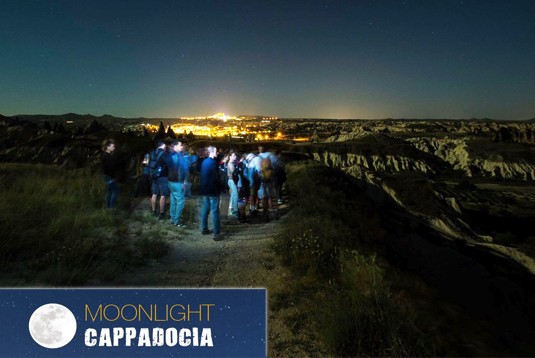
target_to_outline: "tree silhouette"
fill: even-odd
[[[168,126],[167,132],[166,133],[166,137],[173,138],[171,139],[175,139],[177,138],[176,135],[171,127],[172,126]]]
[[[164,138],[166,134],[165,126],[164,125],[161,121],[157,132],[155,136],[155,138],[160,139]]]
[[[147,130],[147,129],[144,125],[143,127],[143,137],[148,137],[150,136],[148,131]]]

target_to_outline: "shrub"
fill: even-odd
[[[67,170],[54,166],[27,164],[0,164],[0,184],[3,191],[3,199],[0,203],[0,266],[10,282],[17,282],[16,277],[28,282],[56,285],[80,285],[90,280],[107,279],[124,267],[133,258],[131,246],[127,241],[125,223],[128,213],[124,208],[129,208],[130,201],[128,184],[124,185],[119,200],[119,209],[112,211],[103,209],[105,188],[101,175],[93,172],[90,168]]]
[[[396,301],[373,254],[379,247],[378,243],[384,239],[385,233],[381,225],[378,209],[373,206],[353,180],[341,172],[313,163],[308,162],[288,165],[288,190],[292,200],[292,211],[288,216],[282,229],[275,239],[275,250],[294,275],[284,294],[302,306],[302,310],[320,313],[310,316],[314,327],[332,354],[342,356],[400,356],[433,355],[433,349],[423,343],[423,335],[418,329],[408,307]],[[280,307],[284,302],[284,298],[275,295],[274,302]]]
[[[401,357],[424,356],[435,356],[434,348],[428,343],[429,339],[418,329],[408,308],[396,301],[388,285],[384,280],[383,273],[376,264],[374,256],[363,256],[355,251],[344,251],[341,257],[341,275],[340,280],[341,290],[333,295],[331,304],[325,306],[324,317],[328,317],[325,324],[325,337],[326,343],[333,353],[339,356],[397,356]]]

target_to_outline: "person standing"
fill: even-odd
[[[166,146],[165,142],[159,141],[155,150],[151,152],[148,166],[149,170],[149,174],[152,180],[151,191],[152,191],[151,202],[151,210],[154,216],[161,220],[165,219],[165,213],[166,197],[170,195],[170,191],[168,183],[168,168],[165,163],[164,157]],[[158,196],[160,196],[159,205],[159,212],[157,209]]]
[[[219,172],[217,157],[217,149],[213,146],[208,146],[207,151],[208,157],[203,160],[201,167],[200,193],[202,202],[201,223],[202,235],[208,235],[213,233],[213,240],[218,241],[222,239],[220,232],[220,219],[219,206],[222,183],[220,183]],[[211,211],[212,217],[212,223],[213,231],[208,229],[208,216]]]
[[[254,215],[258,213],[258,202],[259,201],[258,192],[261,185],[259,172],[261,171],[260,164],[261,160],[259,156],[255,156],[255,155],[251,153],[246,156],[248,177],[250,188],[250,201],[249,210],[251,215]]]
[[[182,213],[185,205],[185,198],[184,193],[185,185],[188,181],[189,172],[187,164],[183,156],[183,143],[177,140],[174,140],[169,147],[169,153],[163,158],[168,169],[168,178],[170,193],[170,208],[171,224],[176,226],[183,227],[187,226],[181,220]]]
[[[230,202],[229,209],[229,216],[238,217],[238,172],[236,167],[237,161],[237,156],[235,152],[231,150],[228,155],[227,159],[228,161],[226,165],[227,175],[228,179],[227,182],[229,189]]]
[[[271,160],[268,156],[264,159],[262,159],[261,164],[260,179],[261,177],[261,186],[263,194],[262,203],[264,214],[265,219],[270,220],[271,218],[278,219],[278,216],[276,202],[276,196],[274,184],[274,171]]]
[[[117,180],[118,176],[118,162],[117,157],[112,153],[115,151],[116,147],[115,141],[112,139],[107,139],[102,143],[101,167],[103,172],[104,178],[106,185],[106,194],[105,203],[107,209],[111,209],[115,208],[117,201],[119,193],[119,188]]]

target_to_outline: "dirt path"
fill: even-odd
[[[159,221],[150,215],[148,199],[142,201],[134,210],[128,224],[129,235],[136,237],[162,238],[169,246],[169,253],[162,258],[149,261],[147,265],[142,266],[121,275],[114,280],[113,284],[122,286],[179,287],[264,287],[265,283],[258,282],[258,268],[269,268],[273,259],[268,257],[270,243],[279,226],[280,220],[265,221],[261,215],[247,218],[247,223],[239,224],[236,219],[227,217],[228,196],[221,195],[221,221],[222,233],[225,237],[223,241],[213,241],[212,235],[201,235],[198,214],[200,207],[197,197],[187,200],[183,217],[187,225],[185,229],[172,226],[167,219]],[[288,210],[287,205],[282,205],[279,211],[283,217]],[[255,269],[247,268],[247,262],[254,262]],[[211,222],[209,217],[209,227],[211,227]]]
[[[222,209],[222,233],[226,236],[223,241],[214,242],[211,235],[202,236],[198,216],[199,205],[196,198],[187,201],[184,216],[188,228],[182,229],[158,220],[151,216],[148,210],[148,200],[143,200],[135,209],[128,223],[128,233],[133,239],[145,236],[151,240],[157,237],[162,238],[170,247],[167,255],[149,262],[117,277],[110,285],[126,287],[257,287],[268,288],[268,296],[284,291],[291,276],[280,262],[271,245],[282,223],[287,217],[289,209],[288,205],[282,205],[279,210],[281,219],[267,222],[260,216],[248,217],[248,223],[240,224],[234,219],[229,219],[226,214],[226,210]],[[270,357],[305,356],[313,355],[320,356],[325,355],[323,349],[317,347],[318,339],[305,329],[296,329],[295,318],[302,314],[297,307],[290,303],[274,310],[270,308],[268,312],[268,352]],[[221,208],[228,208],[228,197],[222,196]]]

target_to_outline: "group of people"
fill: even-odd
[[[187,144],[179,140],[175,140],[168,144],[163,141],[158,141],[154,150],[147,154],[144,159],[143,176],[151,181],[151,198],[150,202],[152,215],[161,220],[165,219],[166,198],[170,197],[170,224],[180,227],[187,227],[182,219],[186,198],[191,196],[192,181],[199,181],[199,193],[202,205],[201,214],[201,228],[203,236],[212,234],[215,241],[221,240],[220,200],[221,192],[229,191],[229,215],[244,223],[247,219],[246,209],[248,205],[250,215],[258,215],[261,202],[265,220],[278,219],[278,205],[282,203],[282,187],[286,179],[286,174],[280,151],[274,153],[267,151],[261,145],[257,153],[247,153],[240,155],[234,150],[223,152],[212,146],[200,149],[196,153],[188,151]],[[103,143],[102,166],[106,187],[106,208],[114,208],[120,190],[115,180],[113,157],[115,146],[114,140],[107,140]],[[212,229],[208,230],[208,217],[211,213]]]
[[[245,207],[249,204],[249,213],[255,216],[258,212],[260,202],[262,202],[263,214],[266,219],[278,219],[278,205],[282,203],[282,187],[286,179],[285,167],[281,157],[281,151],[273,153],[265,150],[263,146],[259,146],[258,154],[250,153],[246,153],[239,157],[237,152],[231,150],[224,155],[220,165],[220,169],[223,173],[223,177],[228,184],[229,192],[229,214],[236,217],[241,221],[246,221],[246,212]]]

